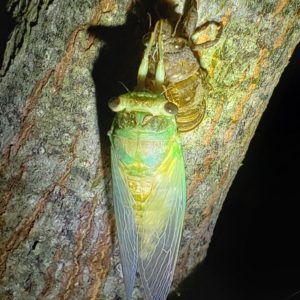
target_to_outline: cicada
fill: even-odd
[[[132,294],[135,284],[137,271],[140,276],[144,292],[144,298],[148,300],[152,299],[161,300],[166,299],[170,288],[176,263],[181,236],[185,210],[186,194],[185,171],[180,139],[177,132],[176,115],[178,108],[175,104],[167,100],[163,86],[165,79],[164,56],[161,23],[157,23],[148,44],[138,71],[138,83],[136,89],[110,101],[109,105],[116,115],[109,133],[111,144],[111,159],[114,209],[115,213],[120,251],[121,261],[127,300],[132,299]],[[156,67],[154,83],[152,89],[146,88],[146,79],[149,69],[149,56],[158,35],[157,48],[159,58]]]

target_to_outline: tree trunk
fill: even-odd
[[[1,159],[0,254],[0,299],[110,299],[125,298],[111,202],[111,177],[108,141],[106,135],[113,116],[106,109],[108,97],[125,92],[119,80],[132,89],[141,55],[141,40],[149,21],[142,13],[131,14],[132,4],[130,0],[78,0],[70,1],[48,0],[9,0],[6,5],[16,24],[6,44],[1,72],[2,76],[0,83],[1,99],[0,136]],[[222,24],[223,30],[219,40],[210,47],[199,50],[200,64],[207,72],[206,114],[203,121],[195,130],[181,134],[185,159],[187,183],[187,206],[184,228],[174,282],[175,286],[190,273],[193,268],[204,259],[220,209],[236,173],[242,162],[250,141],[275,86],[300,38],[300,0],[279,0],[275,1],[237,0],[227,1],[199,0],[197,26],[211,20]],[[140,300],[139,282],[134,296]],[[180,11],[182,2],[175,8]]]

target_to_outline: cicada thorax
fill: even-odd
[[[192,50],[187,39],[178,36],[174,36],[172,26],[165,20],[159,20],[162,24],[162,35],[164,56],[163,56],[165,71],[164,92],[167,100],[176,104],[178,108],[178,112],[176,116],[177,127],[179,132],[184,132],[189,131],[197,127],[201,122],[205,114],[205,110],[206,106],[205,101],[205,90],[203,80],[203,71],[200,66],[199,61]],[[146,81],[146,85],[151,91],[155,83],[155,72],[158,59],[157,45],[153,45],[149,61],[149,72]]]
[[[156,218],[150,219],[145,219],[145,212],[149,205],[149,201],[151,201],[151,197],[157,188],[161,177],[167,177],[169,168],[170,168],[172,163],[170,154],[173,150],[174,146],[178,146],[173,143],[176,141],[170,141],[168,149],[163,160],[157,167],[152,169],[152,173],[151,176],[145,175],[133,176],[128,172],[128,168],[123,169],[129,190],[134,200],[133,207],[135,214],[135,221],[137,228],[142,228],[145,238],[145,227],[152,231],[160,228],[156,228],[156,226],[160,226]],[[163,205],[155,208],[157,218],[159,214],[165,214]],[[161,192],[161,196],[164,196],[165,193]]]
[[[149,207],[149,202],[153,196],[162,177],[167,177],[169,170],[172,166],[172,158],[177,150],[179,143],[175,135],[175,126],[174,129],[174,135],[170,138],[167,133],[165,140],[156,139],[155,133],[151,136],[146,137],[143,135],[139,135],[137,139],[133,140],[130,136],[121,138],[115,134],[114,141],[120,162],[120,170],[133,199],[132,207],[135,215],[135,222],[138,228],[144,227],[145,223],[144,213],[146,208]],[[155,229],[155,223],[154,223],[151,230]],[[162,210],[163,206],[157,209]]]
[[[172,167],[172,160],[175,154],[180,151],[180,145],[176,131],[176,124],[172,110],[176,106],[167,101],[163,95],[157,95],[147,92],[132,92],[119,97],[116,104],[119,108],[114,107],[115,111],[120,110],[116,116],[111,134],[111,142],[119,160],[119,167],[133,199],[133,207],[135,214],[136,225],[140,227],[144,212],[145,207],[148,205],[149,195],[153,194],[162,176],[168,177],[169,168]]]

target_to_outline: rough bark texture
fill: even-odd
[[[135,73],[139,58],[139,44],[130,39],[132,27],[122,26],[132,3],[128,0],[75,0],[71,1],[49,0],[9,0],[8,8],[17,23],[6,45],[0,82],[1,98],[0,137],[1,158],[0,255],[0,299],[112,299],[123,298],[123,289],[111,202],[111,178],[106,131],[111,121],[106,109],[107,98],[122,90],[113,91],[119,79],[132,86],[124,70],[131,68]],[[186,218],[174,283],[180,282],[205,257],[217,218],[230,185],[242,161],[260,118],[277,83],[300,37],[300,0],[259,1],[255,0],[226,1],[202,0],[198,8],[198,25],[213,20],[223,24],[223,32],[217,44],[199,51],[201,65],[206,71],[209,84],[205,118],[196,130],[182,135],[188,190]],[[119,26],[101,31],[99,26]],[[138,299],[141,293],[137,287],[135,294]],[[104,42],[96,36],[103,36]],[[110,47],[101,47],[107,43]]]

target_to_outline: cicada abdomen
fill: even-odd
[[[201,122],[205,114],[206,104],[205,97],[206,88],[204,88],[203,77],[204,71],[201,69],[199,61],[192,50],[187,39],[173,34],[172,26],[165,20],[159,20],[158,23],[160,23],[162,27],[162,37],[164,48],[164,60],[165,72],[164,87],[166,98],[171,102],[177,105],[179,110],[176,116],[178,131],[183,132],[189,131],[197,127]],[[152,48],[149,64],[149,73],[146,82],[147,87],[151,88],[153,84],[156,64],[158,59],[157,54],[157,47],[155,44]]]
[[[146,49],[138,73],[138,83],[135,91],[126,93],[110,101],[109,106],[116,114],[112,127],[109,133],[111,144],[111,156],[113,191],[113,200],[116,219],[122,267],[127,300],[131,300],[137,272],[139,272],[144,292],[144,300],[166,300],[171,285],[179,248],[185,209],[186,193],[184,163],[175,116],[178,111],[177,106],[169,101],[163,92],[163,85],[165,78],[163,43],[161,37],[162,27],[157,24]],[[150,52],[152,48],[158,28],[160,33],[158,40],[158,59],[152,88],[146,88],[145,82],[148,72]]]

